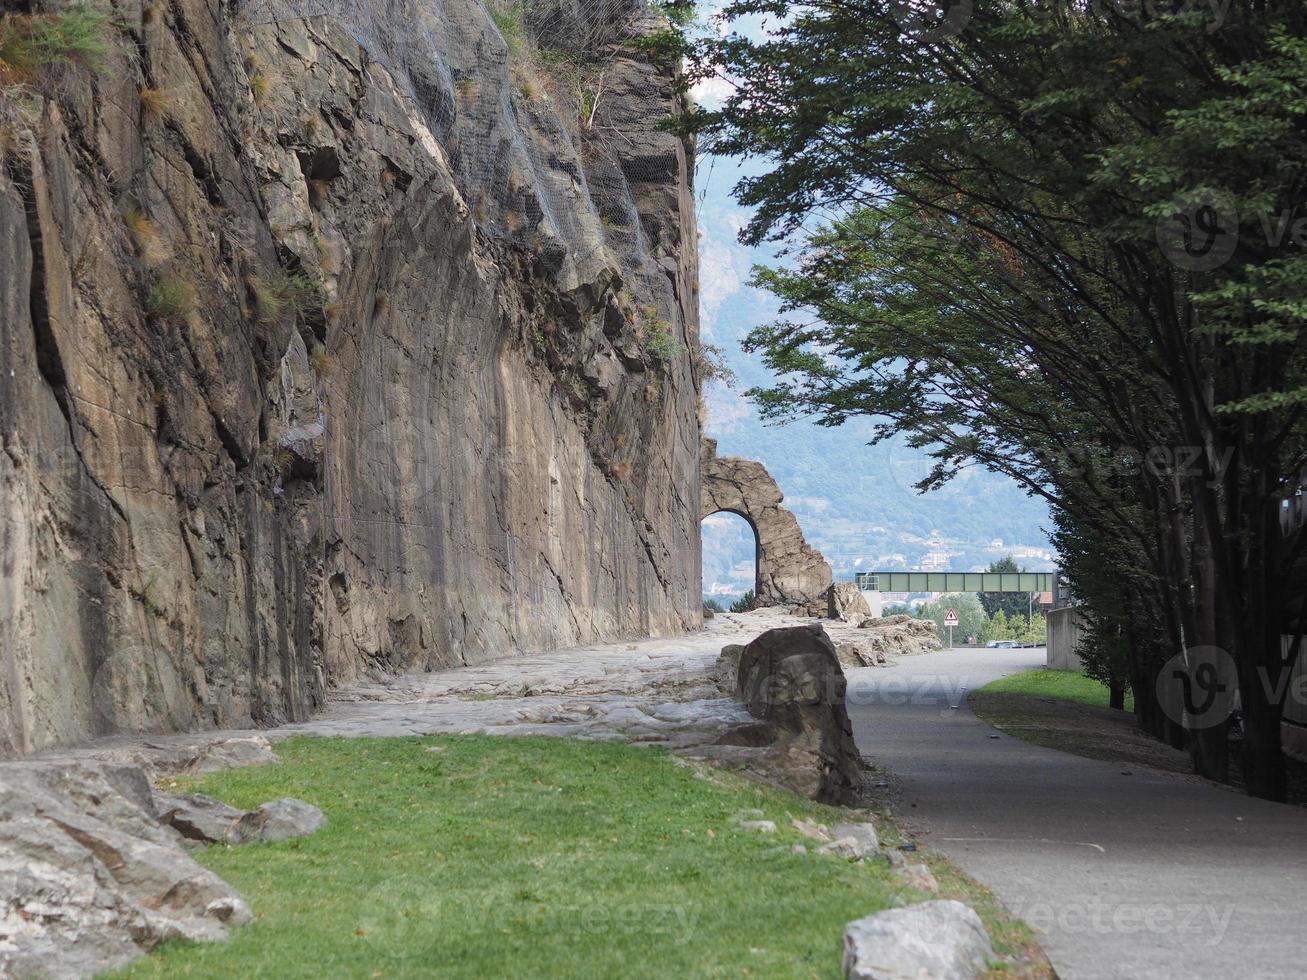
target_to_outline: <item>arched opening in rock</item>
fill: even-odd
[[[758,590],[759,560],[759,541],[756,529],[751,520],[739,513],[731,510],[720,510],[705,517],[701,522],[702,560],[702,591],[705,603],[714,600],[727,610],[746,592]]]

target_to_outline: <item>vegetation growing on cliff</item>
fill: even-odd
[[[71,3],[61,10],[35,13],[7,13],[0,17],[0,85],[32,81],[49,69],[64,65],[98,68],[110,51],[108,36],[109,15],[106,11],[86,2]]]

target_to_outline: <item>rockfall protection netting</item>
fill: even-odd
[[[649,106],[670,95],[669,79],[634,60],[622,44],[662,26],[662,18],[643,0],[230,0],[238,30],[287,20],[326,17],[336,21],[407,90],[446,153],[460,188],[483,232],[524,245],[582,273],[607,248],[637,268],[648,257],[630,184],[674,180],[674,160],[641,144],[639,133],[659,120],[631,118],[632,106]]]

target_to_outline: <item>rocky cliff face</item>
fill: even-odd
[[[655,126],[674,106],[670,75],[621,43],[645,27],[641,7],[611,0],[601,9],[555,0],[490,11],[477,0],[348,0],[327,4],[122,1],[105,30],[113,49],[99,69],[65,68],[0,93],[0,358],[0,751],[19,752],[108,732],[274,723],[308,714],[331,684],[368,672],[431,668],[626,633],[669,633],[698,623],[698,395],[689,352],[698,347],[695,232],[688,147]]]

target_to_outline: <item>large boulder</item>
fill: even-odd
[[[737,690],[740,659],[744,649],[742,644],[728,644],[723,647],[713,669],[713,676],[718,687],[726,694],[735,694]]]
[[[935,900],[904,908],[887,910],[849,923],[844,932],[844,974],[850,980],[969,980],[983,973],[993,952],[987,933],[977,913],[963,903],[951,900]]]
[[[845,704],[846,682],[831,640],[820,626],[801,626],[769,630],[747,645],[741,652],[736,693],[751,715],[771,725],[775,737],[765,756],[782,783],[810,798],[832,803],[852,803],[864,786],[863,763],[853,739]]]
[[[158,823],[144,773],[137,767],[110,764],[27,762],[0,765],[0,976],[39,977],[84,977],[113,969],[141,955],[166,938],[208,941],[225,939],[228,927],[250,920],[252,914],[237,892],[213,873],[197,864],[183,848],[179,835]]]
[[[888,663],[888,659],[884,651],[879,644],[856,641],[843,640],[836,644],[837,655],[842,667],[857,668],[875,666],[883,666]]]

